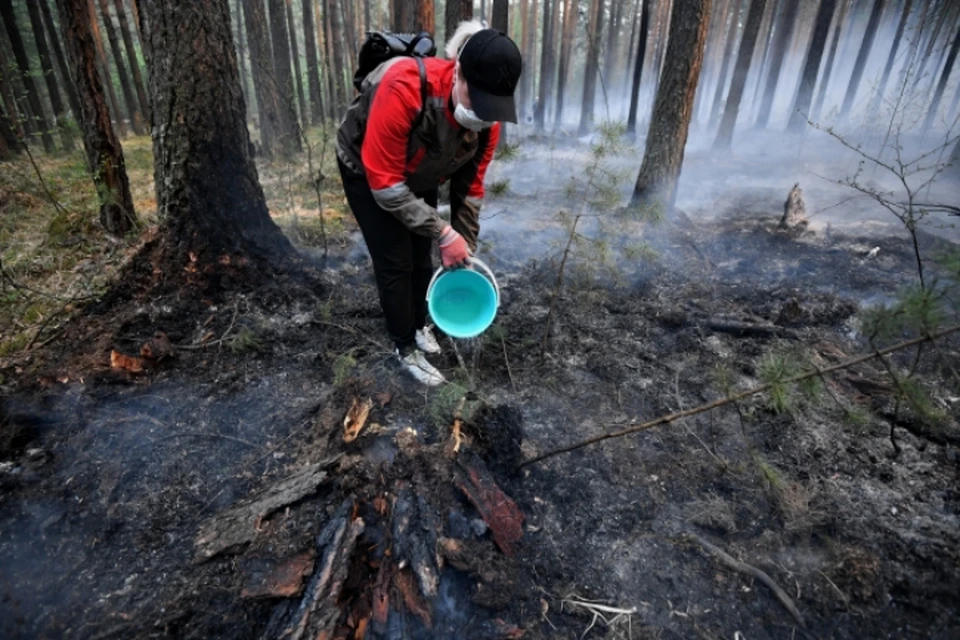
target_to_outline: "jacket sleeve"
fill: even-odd
[[[480,132],[478,150],[473,159],[458,170],[451,178],[450,190],[451,210],[451,223],[454,229],[464,237],[472,252],[476,252],[479,229],[479,214],[484,194],[483,180],[488,167],[493,158],[499,137],[501,124],[497,123],[490,128]]]
[[[419,73],[409,74],[403,69],[394,67],[380,84],[371,104],[361,151],[361,158],[372,194],[379,206],[393,215],[414,233],[436,239],[446,225],[433,207],[414,195],[407,185],[405,176],[407,150],[413,124],[422,107],[421,102]]]

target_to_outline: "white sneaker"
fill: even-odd
[[[427,325],[421,330],[416,330],[415,339],[417,347],[424,352],[430,354],[438,354],[442,351],[438,342],[433,334],[431,325]]]
[[[407,356],[402,356],[398,353],[402,367],[407,371],[419,382],[427,386],[434,387],[446,382],[444,377],[441,372],[434,367],[426,358],[423,352],[419,349],[414,349]]]

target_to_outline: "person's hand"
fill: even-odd
[[[452,227],[448,225],[443,231],[438,240],[442,263],[445,268],[460,268],[468,265],[470,256],[468,246],[464,238],[456,231]]]

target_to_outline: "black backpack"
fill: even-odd
[[[386,31],[372,31],[367,33],[367,37],[358,53],[359,65],[354,75],[353,85],[360,92],[362,83],[366,76],[384,62],[398,56],[408,56],[417,58],[420,66],[422,84],[425,84],[425,70],[421,58],[436,56],[436,46],[431,35],[425,31],[418,34],[397,34]]]

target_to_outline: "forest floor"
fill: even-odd
[[[573,205],[562,178],[542,179],[549,171],[577,173],[588,154],[571,143],[523,147],[521,157],[497,168],[491,182],[510,180],[485,207],[482,256],[494,268],[504,293],[496,326],[481,339],[451,344],[435,361],[452,382],[436,391],[419,388],[399,372],[389,350],[366,253],[331,179],[324,205],[330,252],[324,262],[316,207],[287,167],[261,168],[272,211],[303,252],[311,278],[184,300],[131,298],[125,305],[45,298],[35,292],[99,296],[142,239],[112,246],[98,237],[80,195],[70,196],[68,163],[48,177],[68,214],[54,212],[27,170],[0,194],[4,268],[20,289],[5,281],[3,314],[15,320],[2,337],[0,430],[0,634],[5,638],[260,637],[284,599],[242,597],[258,585],[259,567],[313,549],[314,539],[346,496],[366,498],[414,484],[447,535],[470,541],[474,562],[447,563],[428,616],[414,617],[392,608],[389,626],[366,637],[471,638],[621,638],[953,638],[960,634],[960,435],[957,420],[959,339],[943,338],[921,358],[920,378],[942,419],[934,425],[895,410],[895,386],[876,360],[829,376],[811,397],[794,390],[780,412],[763,396],[517,469],[524,458],[759,385],[769,354],[792,354],[824,367],[868,352],[857,316],[916,280],[913,250],[903,229],[888,224],[813,224],[803,233],[776,230],[791,178],[776,186],[716,187],[661,223],[620,222],[645,249],[640,260],[615,240],[604,241],[612,257],[599,266],[585,253],[575,255],[554,311],[545,356],[541,349],[566,222],[554,214]],[[484,523],[441,466],[454,413],[463,398],[468,441],[524,515],[523,537],[511,558],[498,552]],[[252,543],[197,563],[197,533],[210,518],[333,453],[332,482],[263,519]],[[760,581],[723,565],[697,541],[698,537],[766,573],[788,594],[803,617],[802,626]],[[159,330],[179,349],[142,373],[111,367],[110,350],[134,356]],[[149,143],[125,142],[137,201],[150,210]],[[376,399],[365,429],[353,443],[342,442],[343,418],[355,397]],[[947,231],[923,230],[919,236],[925,256],[955,249]],[[909,367],[914,351],[891,358]],[[832,196],[807,187],[812,202]],[[731,325],[765,330],[730,332]]]

